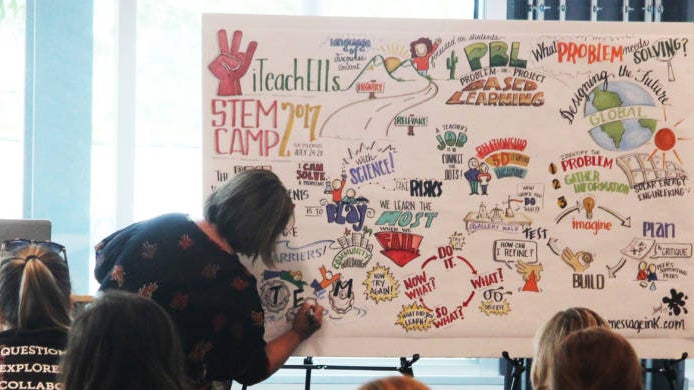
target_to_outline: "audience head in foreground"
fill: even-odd
[[[4,328],[28,330],[54,328],[66,332],[70,324],[70,303],[71,285],[65,249],[62,245],[52,242],[17,239],[3,242],[0,252],[2,259],[0,263],[0,311]]]
[[[414,378],[407,376],[392,376],[373,380],[361,386],[358,390],[429,390],[429,387]]]
[[[603,327],[608,328],[606,321],[594,311],[586,308],[578,307],[573,307],[562,311],[557,312],[554,316],[537,331],[534,344],[534,355],[531,370],[531,380],[533,388],[537,390],[545,390],[549,388],[549,384],[556,352],[560,344],[567,335],[574,331],[586,328],[595,327]]]
[[[94,303],[76,318],[69,334],[67,349],[62,361],[61,371],[65,390],[114,390],[118,389],[145,390],[174,390],[189,389],[185,378],[183,353],[175,326],[164,309],[154,301],[136,294],[119,291],[109,291],[96,299]]]
[[[2,381],[0,388],[24,388],[28,383],[31,388],[44,389],[59,388],[58,369],[59,360],[65,347],[70,320],[70,300],[71,286],[65,248],[61,245],[53,242],[16,239],[3,242],[0,248],[0,318],[3,330],[0,334],[0,343],[3,347],[0,356],[2,367]]]
[[[587,328],[569,334],[561,344],[556,356],[555,366],[552,373],[552,389],[560,390],[642,390],[642,369],[636,353],[630,344],[624,337],[605,328]]]

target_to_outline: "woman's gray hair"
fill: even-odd
[[[276,174],[266,170],[246,170],[235,175],[219,187],[207,198],[204,208],[204,217],[206,221],[215,226],[216,230],[236,252],[244,254],[256,259],[259,255],[265,265],[272,268],[275,243],[288,223],[293,213],[293,204],[287,193],[286,189]]]

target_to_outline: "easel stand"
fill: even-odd
[[[312,370],[349,370],[372,371],[396,371],[404,375],[412,377],[414,376],[412,365],[420,358],[419,354],[414,354],[412,358],[408,360],[406,357],[400,357],[400,366],[396,367],[382,366],[360,366],[340,365],[314,364],[311,356],[304,358],[303,364],[295,365],[290,365],[292,364],[282,366],[282,369],[301,369],[306,371],[305,375],[305,390],[310,390]],[[241,388],[246,390],[246,385]]]
[[[510,390],[521,390],[521,384],[522,374],[526,369],[523,359],[519,358],[510,358],[508,351],[503,351],[502,356],[508,364],[508,368],[506,372],[506,378],[510,377],[511,381],[509,386],[505,386],[505,389]],[[505,383],[507,382],[505,379]]]
[[[676,367],[680,362],[684,361],[688,357],[688,353],[685,351],[679,359],[669,359],[664,361],[663,366],[659,368],[653,367],[647,368],[643,368],[644,372],[659,373],[663,375],[667,379],[670,390],[676,390],[677,385],[678,373]]]

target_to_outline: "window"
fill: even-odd
[[[0,2],[0,42],[5,60],[0,63],[0,164],[3,168],[3,190],[0,194],[0,218],[21,218],[22,214],[23,163],[24,151],[23,147],[24,111],[25,55],[25,31],[26,5],[24,0]]]

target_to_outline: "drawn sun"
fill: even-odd
[[[404,58],[409,58],[409,52],[404,46],[398,45],[392,44],[394,45],[388,45],[381,48],[381,52],[383,53],[384,61],[384,65],[387,71],[392,72],[399,67],[402,63]]]
[[[392,72],[402,63],[400,59],[395,57],[386,57],[384,61],[385,66],[388,71],[388,72]]]
[[[663,127],[657,130],[653,138],[655,148],[648,157],[649,162],[660,150],[662,153],[662,164],[664,169],[666,166],[666,158],[667,152],[671,151],[679,163],[683,165],[683,163],[675,147],[679,140],[686,140],[689,138],[677,137],[674,130],[674,129],[685,120],[681,119],[670,127]],[[663,110],[664,122],[667,123],[667,113],[664,107]]]

